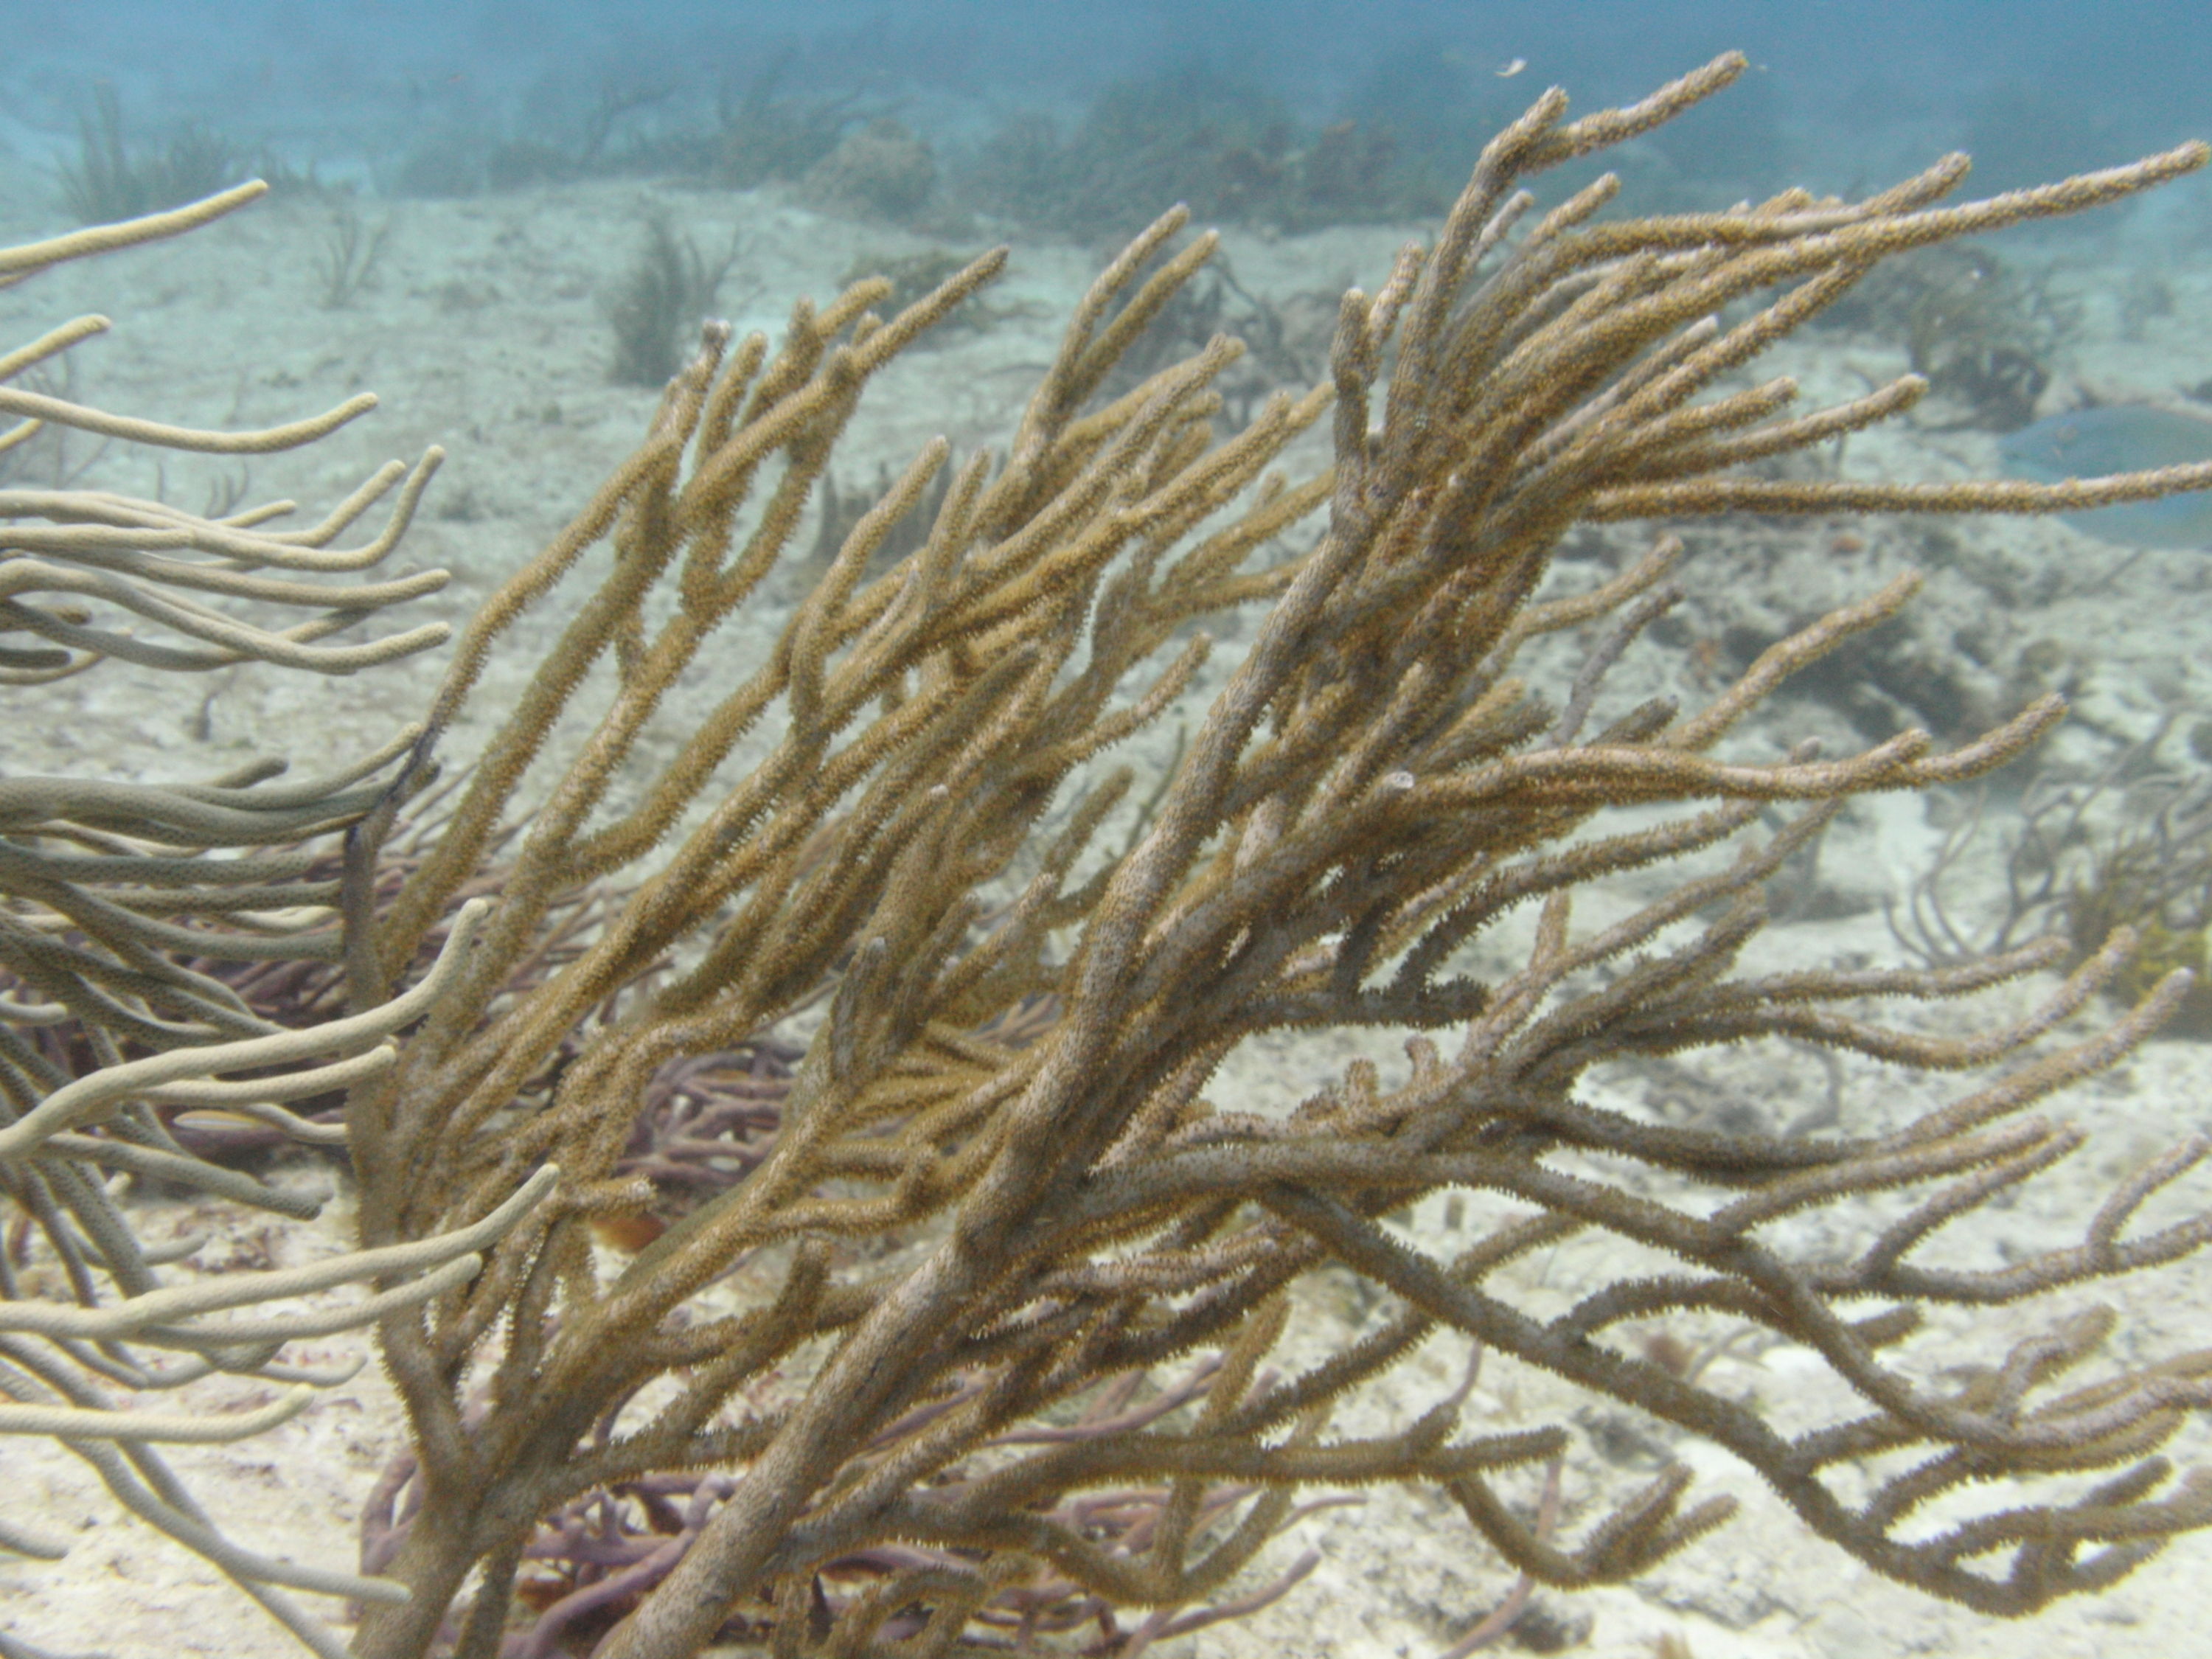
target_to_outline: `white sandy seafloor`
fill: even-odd
[[[793,295],[827,296],[854,261],[929,248],[930,239],[828,217],[779,196],[606,184],[459,203],[364,204],[390,237],[367,289],[343,309],[318,303],[328,206],[272,201],[183,241],[129,252],[0,293],[0,341],[13,344],[82,310],[112,314],[115,333],[80,349],[76,393],[128,415],[233,427],[291,419],[370,387],[384,407],[305,453],[253,461],[246,495],[289,495],[316,513],[383,459],[442,443],[452,455],[398,562],[449,567],[453,585],[403,618],[463,618],[508,568],[544,541],[641,434],[653,395],[607,384],[604,298],[630,260],[645,214],[665,210],[709,252],[737,240],[720,305],[743,327],[777,328]],[[1632,1586],[1539,1601],[1548,1624],[1601,1659],[1645,1659],[1670,1637],[1702,1659],[1863,1659],[1929,1650],[1984,1659],[2202,1653],[2212,1538],[2185,1540],[2105,1596],[2063,1604],[2029,1624],[1990,1620],[1890,1584],[1809,1535],[1753,1475],[1710,1448],[1493,1357],[1465,1414],[1473,1433],[1571,1420],[1582,1429],[1566,1477],[1568,1539],[1670,1457],[1744,1501],[1737,1519]],[[2056,752],[2082,767],[2146,732],[2168,704],[2207,708],[2203,555],[2154,551],[2100,586],[2123,555],[2058,523],[1966,524],[1922,599],[1939,622],[1996,634],[2000,657],[2040,639],[2063,645],[2081,712]],[[371,747],[419,708],[441,665],[429,657],[346,680],[312,682],[242,666],[185,687],[118,666],[10,701],[0,759],[6,770],[185,781],[273,750],[318,768]],[[209,1566],[120,1513],[81,1463],[42,1443],[0,1443],[0,1503],[72,1540],[58,1564],[0,1558],[0,1630],[58,1651],[252,1656],[297,1651]],[[1180,1644],[1202,1656],[1420,1656],[1437,1653],[1511,1588],[1511,1576],[1434,1495],[1382,1492],[1307,1518],[1270,1559],[1318,1550],[1318,1570],[1286,1599]],[[909,354],[872,388],[840,465],[850,485],[943,431],[960,454],[1002,438],[1101,251],[1024,240],[994,298],[994,320]],[[403,1435],[390,1390],[373,1365],[278,1431],[234,1448],[176,1448],[170,1456],[216,1517],[248,1546],[336,1567],[352,1564],[358,1505]],[[2186,216],[2147,235],[2008,248],[2075,303],[2061,375],[2100,396],[2165,398],[2212,374],[2212,268],[2173,258]],[[2212,1046],[2167,1039],[2047,1109],[2090,1131],[2086,1150],[1943,1248],[1988,1261],[2073,1239],[2118,1175],[2205,1124]],[[1759,1047],[1691,1059],[1679,1073],[1606,1073],[1591,1091],[1645,1110],[1792,1123],[1832,1097],[1846,1127],[1896,1122],[1966,1085]],[[1940,834],[1920,800],[1856,803],[1831,836],[1820,878],[1840,900],[1774,927],[1757,951],[1762,964],[1896,959],[1879,907],[1931,858]],[[1804,612],[1870,591],[1928,548],[1914,526],[1883,523],[1790,531],[1774,604]],[[1377,282],[1409,227],[1226,240],[1240,282],[1274,301]],[[2212,1267],[2201,1262],[2055,1299],[2051,1314],[2108,1300],[2124,1316],[2112,1357],[2139,1362],[2207,1342]],[[297,1261],[344,1248],[344,1194],[310,1228],[192,1205],[149,1211],[147,1227],[216,1226],[198,1272]],[[1955,477],[1995,467],[1994,441],[1930,417],[1852,442],[1842,465],[1863,476]],[[1374,1042],[1255,1042],[1222,1075],[1215,1099],[1294,1102]],[[1778,1346],[1717,1361],[1705,1380],[1784,1416],[1840,1404],[1800,1352]],[[1859,337],[1813,335],[1778,354],[1813,398],[1850,396],[1905,367],[1899,350]],[[199,506],[238,465],[120,451],[97,459],[84,483]],[[2022,1312],[1938,1314],[1909,1360],[1932,1378],[1963,1357],[1991,1358],[2033,1326]],[[1457,1380],[1465,1355],[1440,1341],[1385,1396],[1348,1406],[1339,1427],[1374,1432],[1406,1421]],[[1310,1297],[1284,1346],[1286,1363],[1324,1351],[1377,1312],[1349,1281]],[[1502,1281],[1539,1309],[1626,1261],[1578,1244]],[[495,715],[558,627],[558,611],[527,619],[476,704]],[[1759,754],[1805,729],[1849,740],[1833,714],[1803,698],[1778,703],[1740,747]],[[0,201],[0,234],[11,242],[58,228],[41,180],[16,176]],[[1621,668],[1624,696],[1668,685],[1694,696],[1679,653],[1654,642]],[[1692,605],[1721,604],[1698,559],[1783,529],[1690,529]],[[1454,1237],[1442,1197],[1407,1219],[1412,1236],[1442,1250]],[[1838,1218],[1817,1215],[1787,1242],[1807,1251],[1847,1243]],[[2150,272],[2174,301],[2148,319],[2120,297]],[[222,1378],[189,1392],[194,1403],[240,1405],[258,1387]],[[736,642],[771,638],[785,600],[772,594]],[[481,715],[454,733],[446,752],[465,757],[488,728]],[[2185,1462],[2212,1455],[2199,1424],[2175,1448]],[[1985,1000],[1984,1018],[2021,1007],[2032,987]],[[1583,926],[1649,887],[1587,902]],[[1957,1013],[1906,1008],[1894,1018],[1929,1024]],[[318,1353],[362,1352],[360,1339],[337,1338]]]

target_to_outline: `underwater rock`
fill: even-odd
[[[880,117],[843,138],[834,150],[808,170],[801,182],[804,193],[814,204],[853,216],[902,220],[921,210],[936,179],[936,167],[930,145],[894,118]]]

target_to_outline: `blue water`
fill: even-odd
[[[1109,82],[1197,62],[1279,95],[1316,124],[1393,98],[1401,134],[1455,142],[1479,105],[1504,106],[1497,71],[1525,62],[1510,91],[1564,82],[1583,106],[1629,96],[1729,46],[1747,50],[1759,67],[1752,88],[1650,143],[1674,159],[1719,151],[1752,184],[1776,171],[1837,189],[1976,139],[1985,175],[2003,183],[2124,158],[2212,128],[2212,27],[2187,0],[1953,0],[1677,1],[1668,3],[1314,0],[1146,0],[1115,5],[1060,0],[819,0],[805,4],[556,0],[10,0],[0,8],[0,137],[18,164],[68,153],[90,87],[112,82],[131,120],[149,131],[189,118],[335,172],[377,178],[426,126],[469,126],[510,137],[573,130],[608,86],[651,89],[659,100],[644,120],[677,123],[709,109],[717,93],[783,54],[792,86],[896,100],[907,122],[940,138],[981,131],[1021,108],[1072,109]]]

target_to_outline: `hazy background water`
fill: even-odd
[[[1580,108],[1631,96],[1729,46],[1750,52],[1756,72],[1726,100],[1649,142],[1650,165],[1753,191],[1786,179],[1847,191],[1959,146],[1976,151],[1984,184],[2004,185],[2123,158],[2212,130],[2212,30],[2201,0],[1797,0],[1638,1],[1119,0],[812,0],[805,4],[671,0],[648,4],[542,0],[11,0],[0,7],[0,143],[10,167],[51,167],[75,153],[80,121],[100,82],[112,88],[132,135],[152,140],[193,121],[231,142],[389,195],[441,183],[435,168],[408,167],[429,143],[574,144],[609,97],[632,100],[613,137],[634,147],[712,122],[715,105],[776,64],[787,94],[854,99],[855,109],[890,113],[936,146],[946,166],[1025,112],[1078,121],[1087,102],[1114,84],[1181,76],[1200,102],[1224,94],[1273,100],[1312,128],[1347,118],[1388,129],[1399,151],[1455,167],[1481,137],[1547,82],[1568,85]]]

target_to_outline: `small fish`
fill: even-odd
[[[2212,460],[2212,422],[2150,405],[2112,404],[2047,417],[2000,440],[2003,471],[2011,477],[2049,483]],[[2212,549],[2212,494],[2193,493],[2061,515],[2070,526],[2106,541],[2130,546],[2181,550]]]
[[[1523,71],[1528,66],[1528,60],[1524,58],[1516,58],[1494,72],[1500,78],[1510,78]]]

